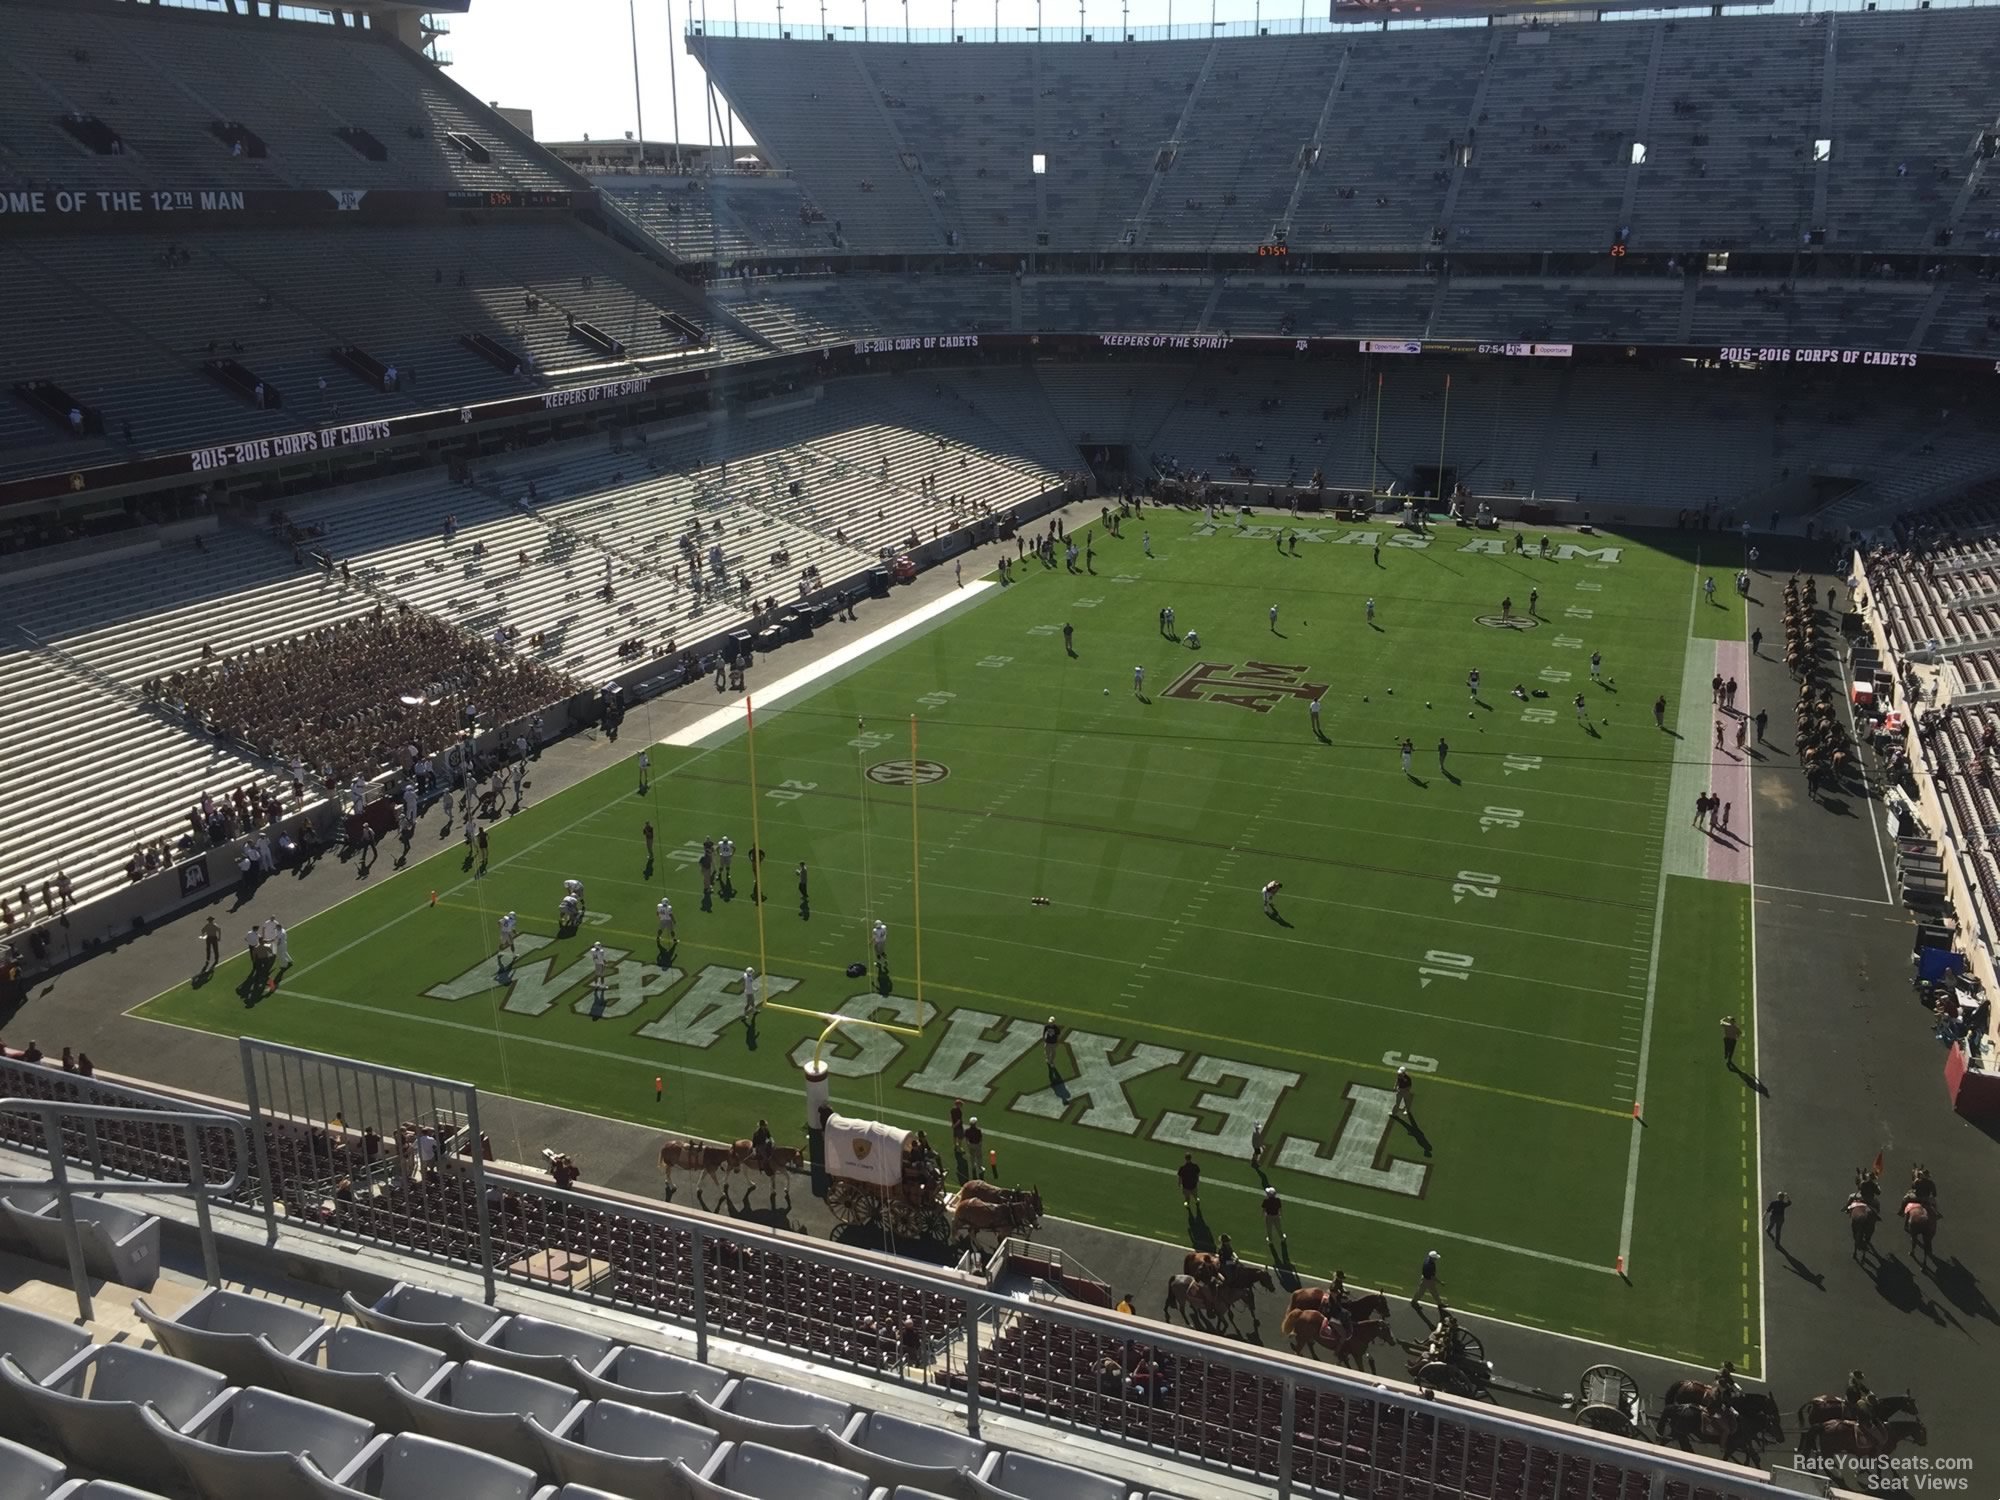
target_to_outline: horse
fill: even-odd
[[[1005,1201],[996,1201],[960,1196],[953,1210],[951,1222],[955,1234],[974,1241],[979,1234],[990,1232],[1000,1238],[1016,1230],[1031,1230],[1038,1226],[1042,1217],[1042,1204],[1038,1190],[1030,1190],[1026,1197]]]
[[[1234,1291],[1246,1287],[1258,1287],[1275,1293],[1277,1286],[1270,1270],[1241,1260],[1233,1261],[1225,1274],[1216,1258],[1196,1251],[1188,1255],[1184,1260],[1185,1273],[1200,1281],[1211,1282],[1220,1281],[1226,1289]]]
[[[1913,1253],[1921,1263],[1933,1260],[1933,1246],[1938,1220],[1941,1216],[1935,1206],[1911,1199],[1902,1205],[1901,1212]]]
[[[787,1177],[787,1196],[790,1192],[789,1176],[803,1169],[803,1154],[796,1148],[771,1144],[761,1153],[751,1140],[737,1140],[729,1147],[726,1168],[729,1173],[748,1172],[754,1168],[766,1176],[768,1189],[775,1193],[775,1179],[781,1172]]]
[[[720,1173],[731,1168],[731,1149],[725,1146],[691,1140],[681,1141],[669,1140],[660,1147],[659,1158],[661,1170],[669,1185],[676,1170],[697,1171],[710,1182],[720,1186]]]
[[[1352,1318],[1377,1318],[1387,1324],[1391,1315],[1390,1302],[1379,1292],[1349,1293],[1336,1305]],[[1330,1288],[1302,1288],[1291,1295],[1287,1310],[1310,1311],[1332,1314],[1337,1306],[1331,1301]]]
[[[1370,1348],[1374,1343],[1395,1344],[1386,1318],[1357,1319],[1351,1329],[1320,1311],[1294,1308],[1287,1311],[1281,1323],[1280,1333],[1291,1339],[1294,1354],[1322,1347],[1330,1349],[1338,1361],[1359,1366],[1364,1360],[1372,1374],[1376,1367]]]
[[[1674,1402],[1662,1406],[1655,1423],[1655,1436],[1662,1441],[1673,1439],[1685,1451],[1691,1451],[1690,1437],[1714,1444],[1727,1455],[1736,1441],[1740,1424],[1733,1409],[1686,1402]]]
[[[1225,1318],[1233,1329],[1235,1325],[1235,1307],[1238,1302],[1250,1303],[1255,1318],[1253,1295],[1249,1287],[1231,1288],[1203,1282],[1184,1274],[1169,1277],[1162,1315],[1164,1321],[1175,1309],[1180,1311],[1183,1319],[1190,1327],[1195,1326],[1192,1314],[1199,1313],[1210,1322]]]
[[[1872,1240],[1880,1215],[1873,1203],[1857,1192],[1850,1199],[1846,1207],[1852,1240],[1852,1259],[1862,1260],[1872,1253]]]
[[[1798,1451],[1802,1456],[1818,1454],[1872,1458],[1893,1452],[1900,1443],[1907,1440],[1918,1446],[1928,1445],[1927,1429],[1919,1418],[1898,1416],[1885,1422],[1875,1421],[1836,1420],[1804,1427],[1800,1433]]]
[[[1005,1188],[997,1183],[974,1179],[963,1184],[958,1191],[961,1201],[969,1200],[1002,1203],[1010,1203],[1026,1201],[1035,1194],[1033,1189]]]
[[[1809,1399],[1799,1410],[1798,1418],[1801,1429],[1820,1426],[1830,1422],[1848,1419],[1848,1403],[1842,1395],[1822,1394]],[[1900,1417],[1919,1418],[1918,1404],[1912,1394],[1871,1394],[1869,1401],[1876,1420],[1885,1421]]]

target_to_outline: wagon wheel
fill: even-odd
[[[1575,1416],[1578,1424],[1595,1431],[1630,1438],[1641,1436],[1640,1428],[1629,1411],[1621,1407],[1600,1403],[1590,1403],[1581,1407]]]
[[[1479,1337],[1460,1324],[1453,1331],[1450,1357],[1453,1363],[1475,1361],[1482,1367],[1486,1366],[1483,1344]]]
[[[908,1239],[924,1239],[930,1237],[929,1218],[925,1211],[927,1206],[922,1200],[899,1195],[891,1197],[886,1203],[883,1216],[886,1228],[895,1235]]]
[[[831,1183],[826,1200],[830,1212],[838,1223],[851,1226],[873,1224],[882,1214],[881,1200],[878,1194],[865,1185],[836,1178]]]
[[[1621,1368],[1610,1364],[1598,1364],[1588,1368],[1579,1379],[1577,1399],[1581,1407],[1577,1420],[1582,1424],[1585,1412],[1607,1407],[1624,1415],[1628,1422],[1636,1422],[1639,1411],[1639,1392],[1635,1379]],[[1618,1430],[1601,1427],[1597,1430]]]

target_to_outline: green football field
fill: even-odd
[[[1013,587],[987,587],[872,655],[689,747],[654,746],[651,790],[637,789],[647,711],[627,717],[618,767],[492,826],[492,869],[477,879],[429,813],[416,849],[440,852],[395,876],[386,857],[363,891],[291,933],[296,968],[254,1009],[237,996],[246,960],[148,1002],[145,1017],[309,1046],[468,1079],[481,1087],[712,1138],[744,1137],[760,1115],[800,1140],[801,1066],[817,1052],[832,1066],[836,1108],[927,1130],[948,1156],[951,1101],[978,1116],[1005,1180],[1039,1184],[1050,1214],[1182,1244],[1224,1232],[1262,1259],[1261,1192],[1279,1188],[1294,1268],[1410,1292],[1424,1251],[1440,1249],[1447,1298],[1466,1309],[1653,1352],[1759,1369],[1754,1100],[1719,1064],[1716,1016],[1749,1013],[1749,888],[1666,870],[1673,757],[1705,760],[1706,701],[1691,705],[1687,742],[1655,729],[1655,696],[1675,727],[1690,641],[1742,632],[1737,608],[1695,610],[1695,540],[1560,536],[1550,558],[1513,554],[1510,539],[1441,529],[1428,540],[1325,524],[1282,553],[1267,531],[1156,510],[1095,541],[1094,575],[1021,563]],[[734,891],[704,902],[695,861],[701,839],[726,835],[738,845]],[[562,879],[585,879],[592,919],[574,936],[554,936]],[[849,978],[876,916],[888,924],[888,975]],[[1200,1222],[1190,1223],[1172,1174],[1188,1149],[1204,1168]],[[494,963],[496,920],[518,909],[522,951],[505,980]],[[587,948],[601,939],[619,960],[602,1001],[593,996]],[[1390,1118],[1397,1063],[1414,1072],[1414,1122]],[[740,984],[745,963],[758,967],[767,1008],[746,1026]],[[679,945],[656,944],[655,902],[673,899]],[[751,902],[751,847],[766,849],[764,901]],[[1050,1014],[1065,1031],[1050,1069],[1040,1039]],[[872,1022],[820,1037],[827,1012]],[[1265,1134],[1264,1176],[1248,1162],[1252,1127]],[[1274,917],[1260,907],[1268,880],[1282,881]],[[639,830],[660,830],[650,868]]]

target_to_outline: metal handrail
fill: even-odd
[[[51,1174],[48,1180],[15,1184],[54,1191],[63,1222],[71,1276],[82,1322],[92,1321],[93,1307],[73,1198],[78,1190],[192,1197],[196,1206],[206,1282],[219,1286],[221,1279],[209,1200],[212,1193],[229,1197],[244,1185],[240,1164],[247,1158],[248,1124],[242,1117],[209,1111],[137,1108],[19,1097],[0,1098],[0,1113],[31,1114],[39,1121]],[[103,1172],[96,1122],[144,1124],[153,1128],[178,1127],[182,1134],[189,1181],[184,1184],[118,1177],[71,1178],[63,1144],[64,1119],[93,1121],[87,1149],[94,1169]],[[235,1148],[234,1161],[240,1165],[217,1184],[209,1183],[201,1147],[201,1133],[208,1130],[228,1131]]]

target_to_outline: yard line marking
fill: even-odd
[[[1831,899],[1864,904],[1891,906],[1897,905],[1896,901],[1877,898],[1842,895],[1837,893],[1807,890],[1753,881],[1754,889],[1761,891],[1776,891],[1823,899]]]
[[[1613,1275],[1610,1268],[1559,1254],[1294,1195],[1290,1200],[1305,1207],[1436,1238],[1446,1239],[1596,1274]],[[1053,1151],[1129,1171],[1157,1175],[1161,1169],[1135,1160],[1037,1138],[1020,1138],[1023,1147]],[[797,1093],[796,1085],[772,1083],[709,1070],[675,1065],[675,1072],[709,1081],[794,1098]],[[659,1069],[658,1061],[576,1043],[538,1039],[531,1044],[643,1069]],[[417,1016],[420,1023],[496,1038],[493,1028],[437,1016]],[[361,1012],[383,1013],[380,1007],[292,990],[289,997]],[[1204,1186],[1261,1198],[1262,1187],[1210,1179]],[[934,1126],[943,1126],[946,1121],[905,1111],[887,1111]],[[175,1026],[179,1023],[161,1021],[154,1024]]]
[[[1654,908],[1651,947],[1641,1031],[1618,1252],[1619,1261],[1629,1273],[1632,1264],[1631,1247],[1642,1144],[1646,1128],[1642,1118],[1648,1078],[1668,874],[1666,832],[1663,827],[1661,857]],[[1700,592],[1700,548],[1697,544],[1689,587],[1687,630],[1690,651],[1694,642],[1693,629]],[[1698,744],[1702,725],[1697,720],[1693,731]],[[1687,705],[1682,704],[1680,717],[1687,718]]]

